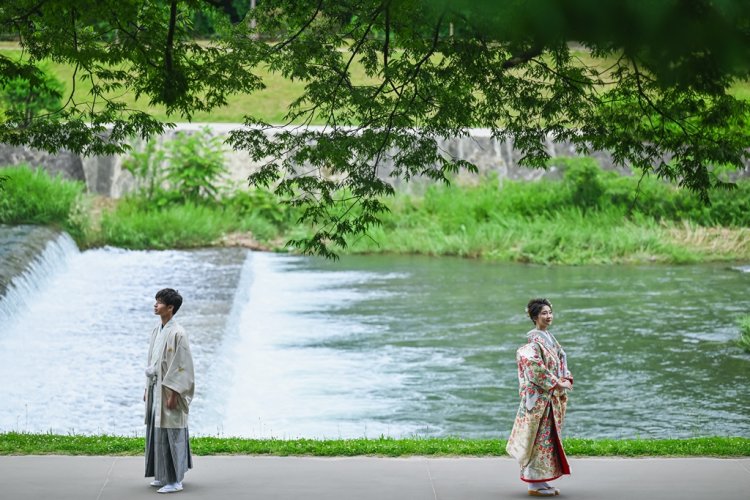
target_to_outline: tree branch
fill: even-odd
[[[391,26],[390,25],[390,1],[385,6],[385,38],[383,47],[384,69],[384,74],[388,67],[388,63],[389,47]]]
[[[535,46],[530,49],[519,54],[514,55],[502,63],[501,66],[503,70],[512,68],[525,63],[538,56],[543,53],[543,47],[539,46]]]
[[[34,15],[40,15],[41,13],[40,8],[49,0],[40,0],[37,4],[33,6],[23,14],[13,18],[10,18],[9,21],[11,23],[16,23],[22,21],[28,21],[28,18]]]
[[[319,0],[314,13],[292,37],[279,44],[278,44],[273,47],[273,51],[279,51],[291,43],[295,40],[310,26],[317,16],[321,9],[323,0]]]
[[[172,0],[170,8],[170,17],[165,50],[165,67],[167,75],[173,72],[173,54],[174,36],[176,28],[177,4],[177,0]]]
[[[685,125],[680,121],[672,117],[658,107],[650,98],[642,87],[641,76],[637,63],[634,58],[629,58],[629,59],[633,66],[636,83],[639,95],[644,99],[655,112],[663,118],[674,123],[683,133],[688,142],[693,142],[691,133],[687,129]]]

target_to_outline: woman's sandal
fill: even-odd
[[[529,489],[528,491],[528,495],[531,496],[543,496],[541,497],[555,496],[555,492],[550,489],[538,489],[540,490],[533,489]]]
[[[560,490],[555,487],[551,486],[549,487],[540,489],[536,490],[537,489],[532,489],[528,490],[528,496],[555,496],[560,494]]]

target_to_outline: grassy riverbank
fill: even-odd
[[[278,203],[273,194],[260,190],[240,190],[229,193],[218,203],[170,202],[168,197],[153,202],[140,195],[115,200],[86,194],[84,183],[65,180],[58,176],[51,176],[41,170],[32,170],[25,166],[2,168],[0,173],[8,178],[0,195],[0,224],[35,224],[52,226],[68,232],[82,249],[107,245],[132,249],[196,248],[209,246],[240,245],[258,248],[281,249],[288,236],[300,231],[294,223],[293,213]]]
[[[543,181],[535,183],[506,182],[499,186],[489,182],[473,187],[432,186],[421,196],[398,196],[391,204],[392,212],[383,218],[383,226],[371,230],[371,237],[354,242],[350,251],[356,253],[399,253],[475,257],[493,260],[543,264],[638,263],[644,262],[685,263],[750,259],[750,230],[744,216],[732,217],[728,204],[747,205],[750,200],[750,184],[732,193],[716,193],[713,208],[702,207],[687,194],[662,185],[652,193],[642,192],[636,206],[631,210],[637,179],[612,177],[605,183],[599,198],[588,206],[575,200],[575,186],[566,181]]]
[[[750,260],[750,180],[739,181],[735,190],[712,192],[712,206],[705,206],[688,192],[647,177],[637,189],[638,179],[603,171],[589,159],[564,160],[560,167],[564,173],[562,179],[521,182],[485,178],[474,185],[427,185],[420,194],[401,193],[386,201],[392,210],[368,236],[354,241],[339,253],[368,253],[449,255],[502,261],[547,264],[633,263],[649,262],[678,263]],[[133,249],[157,249],[236,245],[283,251],[286,240],[309,234],[310,228],[296,224],[297,212],[280,203],[271,193],[262,190],[224,189],[217,198],[187,200],[168,190],[149,196],[142,192],[117,201],[87,196],[82,185],[23,168],[16,167],[2,170],[9,177],[0,200],[0,223],[16,224],[25,223],[56,225],[71,233],[81,248],[109,245]]]
[[[86,241],[87,231],[90,226],[88,199],[84,195],[85,188],[82,183],[67,181],[57,177],[50,177],[44,170],[33,171],[24,167],[13,167],[0,170],[0,174],[6,177],[0,193],[0,224],[30,224],[54,226],[66,231],[79,243]]]
[[[452,438],[425,438],[395,439],[391,438],[322,440],[308,439],[283,440],[206,437],[191,438],[191,450],[198,455],[237,454],[242,455],[305,456],[356,456],[369,455],[394,457],[402,456],[505,456],[505,441]],[[723,457],[750,457],[750,439],[735,437],[706,437],[683,439],[625,439],[621,440],[568,438],[563,440],[567,453],[572,456],[602,456],[642,457],[649,456],[674,457],[710,456]],[[134,437],[5,433],[0,435],[0,455],[37,455],[48,454],[71,455],[140,455],[144,448],[144,439]]]

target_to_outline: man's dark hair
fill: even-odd
[[[156,297],[155,295],[156,300],[168,306],[173,306],[173,310],[172,315],[176,314],[182,305],[183,299],[177,290],[169,288],[165,288],[157,292]]]
[[[544,298],[536,298],[529,301],[526,310],[531,320],[535,323],[542,309],[545,305],[550,307],[552,310],[552,305],[548,299]]]

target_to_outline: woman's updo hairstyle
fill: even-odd
[[[552,310],[552,305],[548,299],[544,298],[536,298],[529,301],[526,308],[526,311],[530,318],[533,323],[535,323],[544,306],[548,306]]]

